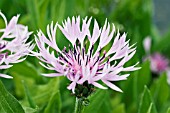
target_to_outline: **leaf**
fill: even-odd
[[[93,113],[102,113],[105,111],[101,109],[106,109],[103,107],[104,103],[105,102],[109,103],[109,101],[110,100],[106,99],[108,94],[107,95],[107,90],[99,90],[89,98],[90,102],[90,104],[86,107],[85,108],[84,113],[91,113],[89,112],[93,111]]]
[[[150,65],[149,61],[144,62],[140,67],[142,68],[140,70],[131,74],[127,81],[124,81],[123,88],[124,93],[123,98],[124,101],[126,106],[127,106],[129,109],[131,105],[134,104],[134,105],[131,107],[136,108],[137,108],[138,104],[139,104],[139,98],[141,93],[143,92],[144,86],[149,84],[151,79]],[[134,106],[135,106],[137,107],[133,107]]]
[[[162,52],[166,53],[167,54],[165,55],[170,55],[170,54],[167,53],[169,51],[170,47],[170,45],[166,43],[169,42],[170,38],[170,34],[169,30],[170,32],[170,28],[167,33],[163,36],[161,37],[163,38],[159,38],[159,40],[155,43],[153,47],[153,51],[155,51],[159,52],[157,51]]]
[[[60,86],[60,91],[62,103],[62,112],[60,113],[70,113],[70,111],[74,111],[75,105],[75,96],[73,96],[71,95],[72,91],[68,90],[67,91],[67,87],[69,84],[67,83],[71,82],[66,78],[64,77],[60,77],[61,79],[60,80],[60,84],[63,84],[61,85]]]
[[[51,97],[46,108],[45,107],[45,112],[43,113],[61,113],[61,103],[60,92],[58,91],[56,91]]]
[[[24,107],[25,113],[36,113],[37,111],[37,109],[35,109],[28,107]]]
[[[153,107],[153,103],[151,103],[148,109],[147,113],[151,113],[152,107]]]
[[[2,107],[0,103],[0,113],[5,113],[4,109]]]
[[[109,91],[107,91],[105,97],[105,99],[102,105],[102,108],[101,106],[98,112],[99,113],[104,113],[102,112],[108,113],[112,113],[112,109],[111,111],[112,107],[111,98]],[[110,93],[112,91],[111,89]]]
[[[52,78],[48,83],[43,85],[39,85],[37,88],[35,85],[34,92],[32,92],[33,97],[32,97],[36,104],[37,105],[42,107],[43,105],[43,107],[47,106],[48,102],[49,102],[49,98],[53,95],[54,91],[55,93],[57,89],[58,92],[59,84],[59,77],[55,77],[57,78]],[[44,108],[42,109],[41,107],[40,109],[44,110]],[[41,112],[43,112],[42,110]]]
[[[63,1],[57,0],[51,0],[51,7],[50,8],[51,18],[54,22],[58,21],[61,22],[61,21],[64,17],[66,10],[66,3],[70,1],[62,0]],[[58,16],[59,15],[61,16]]]
[[[170,106],[167,111],[167,113],[170,113]]]
[[[125,113],[125,105],[124,104],[120,104],[115,107],[117,108],[113,108],[115,109],[111,112],[113,113]]]
[[[138,91],[139,95],[144,89],[144,86],[149,84],[151,80],[151,72],[150,67],[150,63],[148,60],[146,61],[141,65],[141,69],[138,71],[137,70],[137,75],[135,76],[138,76],[138,82],[137,80],[138,87]]]
[[[0,80],[0,101],[1,99],[0,103],[3,110],[7,113],[25,113],[24,110],[20,104],[15,97],[10,94],[5,88],[2,82]]]
[[[167,100],[168,102],[169,92],[169,86],[167,82],[167,78],[165,73],[164,72],[161,76],[160,74],[160,78],[154,82],[151,86],[151,92],[152,94],[157,107],[159,108],[158,111],[166,102]]]
[[[22,82],[24,86],[25,93],[28,101],[31,108],[36,108],[36,105],[32,98],[32,97],[26,84],[23,80]]]
[[[38,5],[38,1],[36,0],[26,0],[26,5],[27,11],[28,11],[31,18],[29,19],[31,19],[30,22],[33,29],[37,29],[39,26],[40,24],[41,26],[40,21],[41,19],[40,18]]]
[[[10,68],[8,72],[11,73],[12,76],[15,72],[16,73],[25,77],[34,78],[35,79],[39,77],[39,74],[37,69],[35,68],[34,67],[31,63],[25,61],[20,63],[14,65],[14,66]]]
[[[140,104],[138,113],[157,113],[156,108],[152,99],[152,97],[148,88],[147,87],[146,85],[145,87],[140,101]]]
[[[164,103],[161,107],[160,109],[159,107],[159,113],[167,113],[168,111],[169,108],[170,110],[170,103],[169,99],[166,100],[168,101]]]

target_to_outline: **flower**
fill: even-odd
[[[150,54],[151,43],[151,39],[149,36],[145,38],[143,42],[144,48],[147,54],[147,57],[144,59],[149,59],[150,61],[150,67],[152,72],[160,74],[161,73],[167,70],[168,69],[169,61],[168,59],[163,56],[163,55],[158,52],[156,52],[152,54]]]
[[[160,73],[166,71],[168,69],[169,61],[169,60],[164,57],[164,56],[159,53],[154,53],[154,54],[150,56],[151,68],[152,71],[156,73]]]
[[[143,46],[145,50],[146,53],[149,54],[150,54],[151,43],[151,39],[148,35],[144,40],[143,42]]]
[[[166,72],[167,74],[167,80],[170,85],[170,71],[169,62],[169,58],[168,60],[165,56],[158,52],[155,52],[151,54],[150,52],[151,44],[151,39],[149,36],[145,38],[143,42],[143,44],[146,54],[147,52],[147,57],[146,55],[145,60],[148,59],[150,62],[150,68],[153,73],[157,74],[161,74],[162,72]]]
[[[80,16],[76,17],[76,19],[73,15],[72,19],[68,18],[68,19],[64,21],[62,25],[57,24],[53,25],[53,22],[47,26],[47,36],[40,30],[37,35],[35,40],[39,50],[38,52],[32,52],[34,56],[35,56],[41,60],[40,64],[46,68],[50,70],[55,70],[55,73],[43,74],[43,75],[48,77],[65,76],[72,82],[67,88],[74,93],[77,86],[87,84],[103,89],[108,89],[97,81],[101,81],[105,84],[112,89],[121,92],[123,91],[111,82],[114,81],[126,80],[129,74],[125,74],[121,75],[120,72],[133,71],[140,69],[140,67],[135,67],[138,63],[132,66],[124,67],[124,64],[132,58],[136,52],[136,48],[134,48],[134,45],[130,46],[129,41],[126,41],[126,35],[125,33],[121,36],[119,32],[117,33],[113,43],[109,50],[105,50],[104,47],[108,45],[111,41],[115,32],[115,28],[114,24],[109,24],[106,19],[104,26],[100,28],[96,20],[94,20],[94,26],[91,34],[90,32],[91,18],[89,20],[87,17],[83,20],[81,26]],[[56,33],[57,27],[59,28],[66,38],[70,41],[71,45],[68,47],[64,47],[63,49],[59,49],[58,45],[56,43]],[[96,49],[95,49],[94,45],[98,45]],[[111,30],[111,25],[113,26]],[[53,48],[53,51],[50,49]]]
[[[7,20],[4,14],[0,11],[0,14],[3,19],[4,19],[6,27],[2,29],[0,29],[0,33],[2,33],[2,35],[0,37],[0,69],[5,69],[9,68],[13,66],[12,64],[16,63],[21,62],[26,59],[26,56],[29,52],[29,50],[32,50],[34,46],[35,45],[31,45],[31,42],[26,43],[28,39],[31,34],[31,32],[28,32],[28,27],[17,23],[19,16],[20,15],[15,16],[14,15],[8,24],[7,21]],[[1,72],[0,77],[8,78],[12,78],[11,76],[4,74],[2,74]]]

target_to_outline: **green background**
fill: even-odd
[[[0,0],[0,9],[6,16],[9,21],[12,16],[20,14],[19,24],[20,23],[28,26],[30,31],[34,31],[35,35],[40,28],[44,33],[46,30],[46,26],[51,23],[51,21],[60,23],[68,17],[76,16],[80,15],[82,19],[86,16],[96,18],[96,19],[101,27],[107,18],[110,23],[114,23],[117,29],[119,29],[121,33],[127,32],[127,39],[130,39],[130,43],[132,44],[137,42],[137,52],[131,61],[126,64],[127,66],[139,61],[142,68],[138,71],[132,72],[128,80],[116,83],[123,91],[123,93],[116,92],[110,89],[106,90],[101,90],[97,89],[93,95],[89,97],[90,103],[85,109],[84,113],[170,113],[170,87],[167,82],[167,78],[166,73],[163,73],[154,78],[150,69],[150,62],[148,61],[143,62],[143,59],[146,55],[143,46],[143,40],[146,36],[150,36],[152,39],[152,44],[151,53],[160,52],[168,58],[170,58],[170,31],[168,30],[164,34],[160,34],[158,29],[153,22],[153,9],[154,5],[152,0]],[[48,73],[49,71],[42,67],[39,63],[38,59],[29,56],[25,61],[14,65],[12,68],[2,71],[14,77],[14,79],[10,80],[0,78],[2,82],[0,82],[0,113],[52,113],[72,113],[74,110],[75,97],[71,93],[66,87],[69,85],[69,81],[64,77],[52,78],[48,78],[41,76],[41,73]],[[61,49],[70,43],[59,33],[57,33],[57,43]],[[4,25],[3,19],[0,17],[0,27],[2,28]],[[34,38],[33,34],[30,39],[31,40],[35,39]]]

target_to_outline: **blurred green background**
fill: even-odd
[[[128,80],[115,83],[125,92],[119,93],[110,89],[106,90],[97,90],[93,95],[89,97],[90,103],[85,109],[84,113],[170,113],[170,87],[167,82],[167,78],[166,73],[163,73],[157,77],[153,77],[150,68],[150,62],[148,61],[143,62],[143,59],[146,55],[143,46],[143,40],[146,36],[150,36],[152,39],[152,44],[151,53],[159,52],[168,58],[170,58],[170,32],[168,29],[169,25],[167,19],[168,9],[163,5],[168,5],[164,1],[162,4],[161,0],[84,0],[0,0],[0,9],[6,16],[9,21],[12,16],[20,14],[19,24],[20,23],[28,26],[30,31],[35,31],[32,33],[36,34],[36,31],[40,29],[45,32],[46,31],[46,27],[52,21],[60,23],[69,16],[70,17],[79,15],[83,18],[86,16],[96,18],[100,26],[102,26],[107,18],[110,23],[114,23],[117,29],[119,29],[121,33],[127,32],[127,39],[130,39],[130,43],[132,44],[137,42],[137,52],[134,58],[126,65],[134,64],[134,62],[140,61],[141,70],[132,73]],[[39,61],[33,57],[27,57],[27,60],[21,63],[15,65],[11,68],[3,72],[15,77],[11,80],[0,78],[7,91],[0,85],[0,95],[12,93],[5,102],[0,100],[0,113],[4,113],[8,108],[17,108],[18,112],[12,112],[15,113],[22,113],[22,109],[24,109],[26,113],[73,113],[75,98],[67,88],[69,81],[64,77],[52,78],[48,78],[41,76],[41,73],[48,73],[49,71],[40,66]],[[57,35],[57,42],[61,48],[69,43],[59,32]],[[4,21],[0,17],[0,26],[4,26]],[[30,40],[34,39],[33,34],[30,39]],[[9,103],[9,105],[5,105],[4,102]],[[15,107],[20,106],[20,103],[22,107]]]

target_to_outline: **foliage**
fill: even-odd
[[[46,25],[52,21],[61,23],[63,19],[67,18],[69,16],[75,16],[80,15],[81,17],[92,16],[97,19],[100,25],[104,25],[105,18],[108,18],[108,22],[114,22],[116,26],[122,33],[127,32],[128,39],[131,39],[131,43],[137,42],[137,55],[127,65],[134,63],[132,62],[140,61],[140,65],[142,69],[134,73],[132,73],[128,80],[118,83],[117,84],[123,89],[124,93],[118,93],[110,89],[106,90],[96,90],[93,95],[89,97],[90,104],[85,108],[84,113],[160,113],[170,113],[170,87],[167,82],[166,72],[154,77],[152,73],[151,73],[149,61],[143,61],[144,56],[146,56],[143,46],[143,39],[148,35],[152,36],[153,42],[152,52],[161,52],[170,58],[169,49],[170,51],[170,46],[168,43],[170,39],[170,32],[168,32],[161,38],[155,30],[157,29],[153,24],[152,18],[153,18],[153,0],[1,0],[0,4],[0,8],[5,15],[9,18],[18,13],[21,14],[20,21],[19,23],[23,23],[24,25],[28,25],[29,29],[35,32],[40,28],[45,32]],[[0,87],[0,112],[3,113],[67,113],[73,112],[75,99],[71,92],[66,89],[68,82],[65,77],[53,78],[48,78],[41,76],[41,73],[49,72],[40,65],[38,60],[32,57],[28,57],[26,61],[15,65],[11,68],[3,72],[15,77],[13,80],[8,80],[1,78]],[[69,43],[59,32],[58,35],[57,42],[60,48]],[[2,18],[0,18],[0,26],[4,26]],[[34,39],[33,35],[30,39]]]

